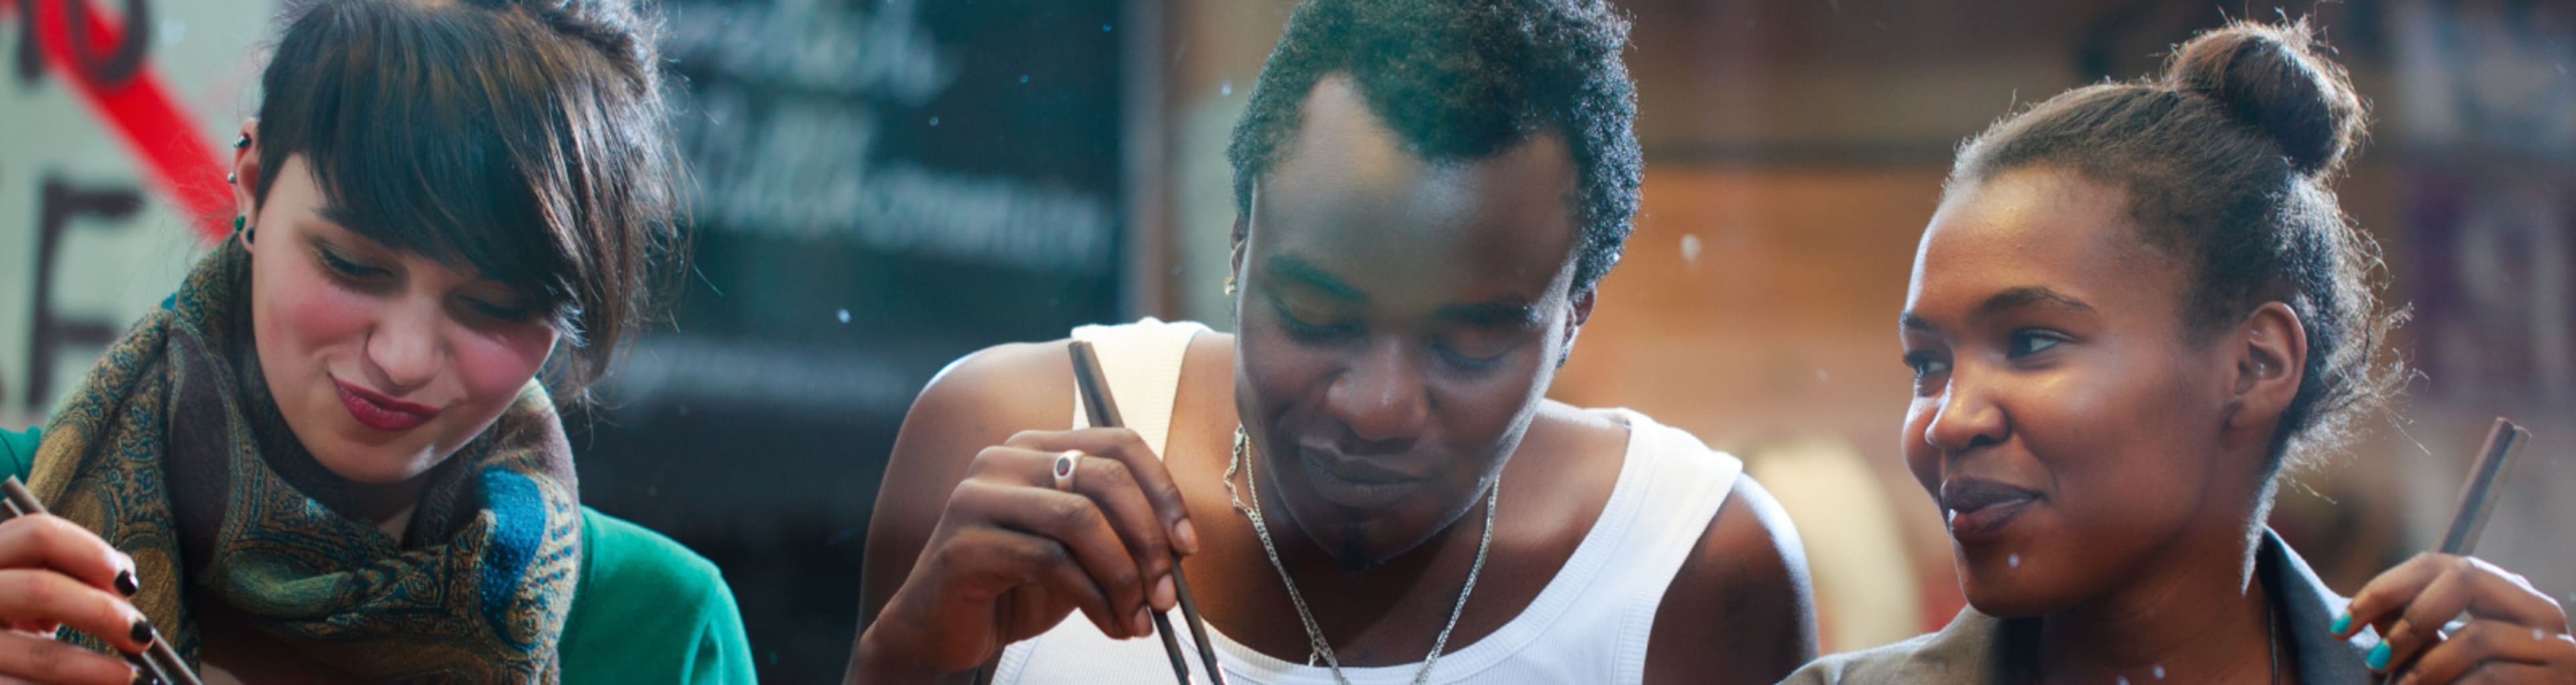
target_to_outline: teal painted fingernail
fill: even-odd
[[[2386,642],[2382,642],[2369,651],[2365,658],[2367,666],[2375,671],[2385,669],[2391,656],[2391,651],[2389,646]]]
[[[2352,617],[2349,613],[2345,613],[2338,616],[2333,622],[2330,627],[2330,632],[2339,635],[2346,633],[2350,627],[2352,621]]]

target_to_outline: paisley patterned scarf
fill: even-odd
[[[297,442],[267,393],[249,335],[249,253],[230,239],[196,265],[179,291],[112,346],[43,432],[29,485],[54,513],[83,525],[135,559],[144,588],[134,602],[194,662],[201,642],[191,612],[209,602],[312,660],[372,682],[556,682],[556,644],[577,583],[581,526],[570,448],[547,393],[533,380],[494,424],[424,477],[430,480],[401,540],[347,515],[343,488]]]

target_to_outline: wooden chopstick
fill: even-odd
[[[2444,554],[2470,555],[2481,535],[2496,496],[2495,485],[2509,465],[2518,447],[2529,439],[2530,432],[2499,416],[2494,422],[2480,450],[2480,455],[2464,485],[2439,550]],[[2394,669],[2380,677],[2379,682],[2383,685],[2393,681],[2398,674]]]
[[[2495,421],[2481,449],[2480,457],[2464,486],[2440,547],[2440,552],[2458,555],[2470,554],[2479,539],[2494,501],[2494,486],[2507,468],[2516,449],[2529,438],[2530,432],[2499,416]]]
[[[203,685],[203,681],[193,672],[160,631],[151,627],[146,619],[143,624],[153,632],[155,638],[137,665],[159,678],[162,682],[177,685]],[[0,494],[5,494],[6,510],[10,516],[40,515],[49,513],[16,476],[10,476],[0,483]]]
[[[1109,391],[1095,353],[1090,342],[1077,340],[1070,343],[1069,349],[1077,385],[1091,425],[1095,427],[1123,427],[1121,415]],[[1211,682],[1222,685],[1226,682],[1208,637],[1208,632],[1198,611],[1189,585],[1183,573],[1179,554],[1174,551],[1171,575],[1184,619],[1189,625],[1197,652]],[[1177,677],[1183,685],[1189,685],[1188,669],[1169,620],[1163,612],[1149,612],[1173,665]]]

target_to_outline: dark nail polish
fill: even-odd
[[[148,672],[138,672],[132,682],[135,685],[163,685],[163,681],[158,677]]]
[[[128,597],[136,595],[140,591],[139,583],[134,574],[131,570],[120,570],[114,581],[114,586],[120,593]]]
[[[156,632],[146,620],[138,618],[132,625],[130,636],[133,640],[148,647],[156,638]]]

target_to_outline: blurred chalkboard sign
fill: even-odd
[[[1062,337],[1072,326],[1116,317],[1121,229],[1119,3],[1107,0],[1010,0],[1006,1],[664,0],[676,93],[685,95],[677,129],[695,175],[695,262],[673,314],[676,326],[642,339],[603,395],[613,405],[578,433],[585,502],[674,536],[721,565],[744,611],[765,682],[826,682],[839,678],[856,621],[858,571],[866,520],[888,449],[909,401],[942,365],[975,349],[1003,342]]]

